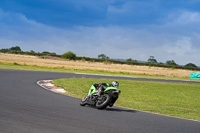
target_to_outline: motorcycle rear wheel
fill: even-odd
[[[98,100],[96,103],[96,108],[99,109],[105,109],[109,104],[111,100],[111,97],[107,94],[105,94],[100,97],[103,99]]]

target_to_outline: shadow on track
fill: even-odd
[[[113,108],[107,108],[104,110],[108,111],[112,111],[121,112],[126,112],[133,113],[137,113],[139,111],[129,109],[125,109]]]
[[[114,107],[110,108],[108,107],[102,110],[100,110],[96,108],[93,106],[85,106],[88,108],[97,109],[95,110],[102,111],[108,111],[112,112],[110,111],[117,112],[122,112],[135,113],[139,112],[140,111],[128,109],[118,107]]]

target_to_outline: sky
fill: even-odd
[[[30,51],[41,52],[46,51],[53,52],[60,54],[70,51],[74,52],[78,56],[97,58],[101,53],[113,59],[126,59],[131,58],[134,60],[147,61],[151,55],[159,62],[163,62],[164,63],[169,60],[174,60],[177,64],[182,65],[190,63],[200,66],[200,0],[0,0],[0,49],[5,48],[9,48],[15,46],[19,46],[24,51]]]

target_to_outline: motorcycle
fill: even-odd
[[[88,105],[96,107],[98,109],[104,109],[108,106],[112,107],[114,103],[115,103],[119,96],[121,92],[120,89],[119,89],[115,87],[110,86],[106,88],[103,92],[103,94],[99,95],[95,86],[95,84],[93,84],[90,88],[90,89],[87,95],[81,99],[80,105],[83,106]]]

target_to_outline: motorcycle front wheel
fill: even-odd
[[[85,106],[87,103],[88,95],[86,95],[86,96],[82,98],[80,104],[81,106]]]
[[[105,94],[101,96],[96,103],[96,108],[98,109],[102,109],[106,108],[109,104],[111,100],[111,97],[107,94]]]

